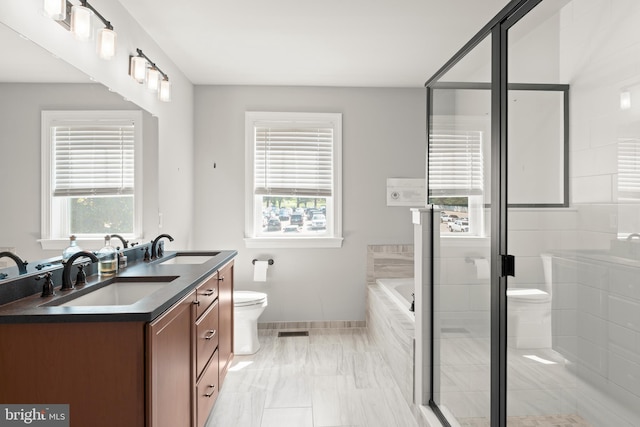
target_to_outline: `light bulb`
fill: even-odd
[[[76,39],[84,41],[89,40],[92,34],[91,25],[91,19],[93,12],[89,8],[78,5],[72,6],[71,15],[71,24],[70,29]]]
[[[46,15],[55,20],[61,21],[66,19],[66,0],[44,0],[44,11]]]
[[[98,35],[97,48],[98,54],[100,58],[108,60],[112,58],[115,54],[117,34],[113,30],[106,28],[104,28],[99,31]]]
[[[160,73],[156,68],[150,67],[147,71],[147,88],[151,91],[158,91],[160,86]]]
[[[145,81],[146,73],[146,59],[140,56],[136,56],[131,58],[130,65],[130,74],[138,83],[142,83]]]
[[[169,80],[165,79],[163,79],[160,83],[160,87],[158,95],[160,100],[164,102],[168,102],[171,101],[171,84]]]

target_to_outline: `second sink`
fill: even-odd
[[[119,278],[108,284],[97,289],[58,305],[70,307],[89,306],[131,305],[160,289],[176,278],[172,276],[165,276],[161,277],[139,278]]]
[[[219,252],[197,252],[195,253],[178,253],[173,257],[160,261],[159,264],[201,264],[206,262],[210,260],[215,256],[219,254]]]

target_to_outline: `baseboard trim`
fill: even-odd
[[[270,322],[258,323],[258,329],[302,329],[331,329],[358,328],[362,328],[366,327],[366,321],[362,320],[363,321],[320,321],[298,322]]]

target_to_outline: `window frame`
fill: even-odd
[[[114,232],[128,239],[142,239],[143,231],[143,118],[141,110],[42,110],[41,115],[41,237],[39,241],[43,250],[53,250],[64,249],[69,243],[69,221],[68,212],[63,202],[58,210],[55,206],[53,192],[53,188],[55,168],[52,163],[55,148],[53,144],[52,127],[57,121],[87,123],[93,122],[97,123],[102,120],[131,120],[134,124],[134,229],[133,233],[124,233]],[[81,246],[89,247],[101,247],[104,243],[104,235],[77,236]]]
[[[246,111],[245,116],[245,244],[247,248],[334,248],[341,247],[343,239],[342,234],[342,113],[273,112],[255,111]],[[255,164],[255,125],[261,122],[281,122],[285,123],[308,122],[315,122],[332,123],[334,131],[333,138],[333,184],[331,202],[327,201],[327,221],[329,221],[329,206],[332,207],[332,227],[328,227],[327,234],[320,236],[305,235],[295,236],[261,236],[257,229],[257,215],[262,212],[262,206],[257,206],[254,188]]]
[[[454,138],[465,135],[478,134],[477,150],[470,156],[462,154],[459,160],[465,161],[478,156],[480,161],[474,162],[474,168],[479,170],[479,177],[474,177],[472,172],[468,180],[472,184],[466,189],[461,187],[447,191],[441,188],[437,188],[438,194],[432,194],[432,185],[428,177],[426,197],[430,204],[432,199],[452,197],[467,197],[467,216],[469,223],[469,231],[462,233],[447,232],[442,234],[442,238],[486,238],[486,225],[484,208],[487,195],[487,183],[484,176],[484,172],[487,166],[485,157],[486,149],[486,128],[483,122],[478,122],[475,117],[465,118],[455,123],[449,122],[441,116],[434,116],[438,118],[433,120],[429,134],[429,139],[436,135],[442,139],[448,134],[452,134]],[[427,170],[431,167],[432,156],[428,154],[427,163]],[[427,148],[428,153],[431,153],[431,142]],[[472,143],[466,146],[476,145]]]

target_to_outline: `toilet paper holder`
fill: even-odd
[[[268,265],[272,265],[274,264],[274,260],[272,259],[268,259]],[[253,259],[252,262],[253,265],[255,265],[256,261],[258,261],[257,259]]]

